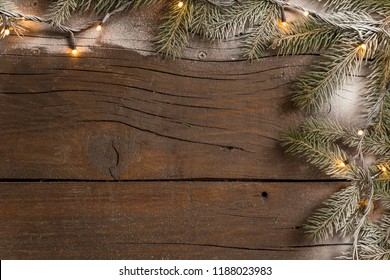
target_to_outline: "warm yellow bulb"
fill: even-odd
[[[364,134],[364,131],[360,129],[360,131],[359,129],[357,133],[360,137],[361,136]]]
[[[72,55],[77,55],[78,54],[78,50],[75,48],[73,49],[72,50]]]
[[[382,172],[386,172],[387,170],[387,168],[383,166],[382,165],[381,170]]]
[[[97,31],[101,31],[102,29],[102,25],[99,24],[96,28]]]
[[[10,35],[10,31],[7,27],[7,30],[6,28],[4,32],[5,36],[6,36]]]
[[[184,2],[180,1],[180,3],[179,1],[177,6],[180,8],[182,8],[184,6]]]
[[[306,11],[304,11],[303,15],[307,17],[308,16],[310,15],[310,12]]]
[[[343,162],[340,162],[339,165],[342,169],[343,168],[347,165]]]
[[[360,47],[362,50],[366,50],[367,49],[367,45],[364,43],[363,42],[360,46]]]

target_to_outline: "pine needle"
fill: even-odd
[[[358,74],[361,68],[363,61],[362,51],[358,42],[354,42],[353,38],[346,36],[331,48],[330,48],[328,52],[322,56],[321,60],[314,65],[313,70],[308,72],[301,76],[296,84],[294,94],[292,100],[299,108],[313,110],[319,110],[325,102],[344,86],[348,79]]]
[[[340,232],[344,235],[348,233],[348,229],[350,229],[350,225],[356,223],[356,218],[355,214],[357,211],[358,204],[360,200],[360,194],[359,187],[352,185],[332,195],[329,199],[324,202],[324,207],[319,209],[312,214],[304,228],[307,234],[316,240],[321,241],[327,240],[336,233]]]
[[[193,5],[192,0],[187,0],[182,7],[178,8],[177,2],[173,1],[169,4],[166,13],[164,17],[165,22],[160,26],[156,41],[156,44],[158,52],[167,55],[165,56],[180,57],[183,49],[188,43],[189,37],[189,31],[192,24],[193,18]]]

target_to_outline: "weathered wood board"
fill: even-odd
[[[110,57],[68,57],[8,55],[1,57],[2,63],[0,76],[2,80],[1,93],[1,140],[0,178],[101,179],[114,179],[119,180],[142,179],[216,178],[312,179],[315,169],[284,154],[279,142],[280,135],[297,121],[297,114],[290,105],[288,86],[307,65],[310,59],[298,63],[294,58],[269,58],[260,63],[239,62],[225,63],[162,60],[156,57],[144,57],[126,50],[97,50],[94,54]],[[284,65],[289,61],[290,66],[288,71]]]
[[[79,57],[69,56],[66,40],[61,34],[46,30],[45,26],[30,24],[35,30],[24,37],[10,36],[0,42],[0,257],[8,259],[64,259],[123,259],[128,258],[151,259],[231,259],[325,259],[337,256],[349,245],[345,242],[318,244],[306,239],[302,229],[303,222],[322,201],[345,184],[331,181],[316,169],[297,157],[286,155],[278,140],[289,127],[297,125],[305,115],[290,103],[291,87],[295,79],[308,68],[316,56],[280,57],[270,54],[252,64],[241,57],[239,40],[209,44],[194,37],[180,60],[165,59],[155,54],[151,41],[160,7],[137,14],[115,17],[100,35],[92,29],[77,36]],[[357,101],[348,93],[331,104],[331,114],[349,119],[355,115]],[[33,1],[27,6],[20,5],[22,10],[43,15],[48,1]],[[260,196],[263,191],[267,193],[267,197]]]
[[[346,242],[317,244],[303,237],[302,224],[312,210],[326,197],[344,185],[342,184],[314,183],[269,183],[209,182],[75,183],[0,183],[0,198],[2,202],[0,212],[2,226],[0,230],[0,252],[2,258],[66,259],[206,259],[325,259],[337,256],[350,245]]]

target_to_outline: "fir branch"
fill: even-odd
[[[222,15],[221,10],[218,6],[211,4],[207,2],[199,1],[195,1],[194,4],[193,18],[192,23],[190,29],[191,33],[199,35],[204,37],[211,38],[213,32],[211,27],[218,23],[221,19]]]
[[[368,77],[368,84],[366,96],[367,101],[365,105],[366,109],[367,118],[370,117],[377,131],[389,132],[390,118],[390,46],[388,45],[375,55],[370,65],[371,73]],[[388,44],[390,44],[390,40],[388,40]]]
[[[275,5],[266,0],[249,0],[237,4],[225,9],[223,15],[218,22],[212,28],[211,37],[215,39],[226,39],[230,37],[244,33],[246,29],[254,26],[265,16],[270,7]]]
[[[308,220],[304,228],[307,234],[316,240],[323,241],[334,235],[336,233],[340,233],[343,235],[351,231],[356,222],[356,215],[358,208],[358,204],[360,200],[360,194],[359,187],[355,185],[352,185],[332,195],[329,199],[324,202],[324,207],[317,210],[313,214]]]
[[[326,4],[328,9],[332,9],[338,11],[347,11],[358,12],[363,11],[370,12],[374,11],[380,15],[385,16],[390,16],[390,2],[387,0],[328,0]]]
[[[306,139],[309,141],[316,141],[330,144],[341,138],[346,134],[342,126],[337,122],[328,118],[324,117],[320,118],[316,117],[309,117],[301,126],[302,131],[304,131]]]
[[[70,18],[72,13],[76,10],[77,6],[77,0],[56,0],[56,1],[52,3],[50,7],[49,12],[48,18],[51,20],[52,24],[58,26],[63,24],[66,20]]]
[[[167,11],[164,17],[165,22],[160,26],[156,41],[157,48],[159,53],[163,53],[167,56],[178,57],[180,56],[183,49],[188,43],[189,35],[189,30],[192,24],[193,16],[193,5],[192,0],[187,0],[181,8],[178,7],[177,2],[174,1],[169,4]]]
[[[292,23],[288,29],[283,33],[281,37],[275,40],[274,47],[279,47],[278,54],[281,55],[294,55],[314,53],[322,49],[326,49],[333,45],[341,39],[342,35],[335,31],[333,27],[322,25],[324,24],[319,24],[315,21],[308,22],[305,18],[302,22]]]
[[[381,201],[384,207],[388,209],[390,209],[390,181],[388,180],[384,181],[376,181],[374,185],[375,192],[374,199],[377,201]]]
[[[294,95],[292,99],[295,104],[300,108],[312,109],[317,110],[321,108],[324,103],[340,89],[343,87],[349,77],[356,76],[359,72],[363,61],[364,55],[360,46],[359,42],[353,40],[354,36],[346,36],[336,44],[325,54],[319,62],[314,65],[314,69],[300,77],[295,87]]]
[[[357,147],[360,142],[362,142],[362,148],[364,153],[372,154],[377,156],[384,161],[390,161],[390,138],[387,133],[372,131],[366,131],[363,137],[356,134],[357,129],[349,129],[346,133],[347,137],[346,138],[345,143],[351,147]]]
[[[390,217],[386,214],[385,217],[380,221],[376,223],[372,222],[367,222],[360,232],[358,241],[357,245],[357,249],[359,253],[360,259],[367,260],[390,260],[390,245],[389,241]]]
[[[306,157],[309,162],[324,170],[329,176],[351,180],[357,177],[355,167],[352,163],[348,165],[341,165],[348,160],[347,154],[336,145],[328,143],[321,142],[316,139],[309,139],[306,135],[305,131],[295,129],[287,133],[282,140],[282,145],[287,147],[286,152]]]
[[[279,10],[273,6],[271,6],[266,10],[262,19],[254,27],[249,30],[249,35],[245,41],[245,52],[244,56],[251,60],[260,58],[263,53],[267,51],[272,44],[272,40],[279,35],[281,31],[278,25]]]

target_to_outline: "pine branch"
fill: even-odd
[[[352,163],[348,165],[341,163],[347,162],[348,158],[347,154],[336,145],[328,143],[324,143],[315,139],[308,137],[306,132],[301,130],[292,130],[284,136],[282,140],[282,145],[287,147],[286,152],[306,157],[307,161],[315,165],[326,172],[329,176],[351,180],[357,177],[355,167]]]
[[[353,39],[355,36],[346,36],[331,48],[322,58],[319,62],[315,64],[313,70],[304,74],[297,82],[292,100],[300,108],[304,108],[314,110],[320,109],[325,102],[344,86],[349,77],[355,76],[359,73],[364,57],[364,52],[362,55],[362,49],[357,41]]]
[[[386,181],[376,181],[374,186],[375,188],[375,200],[380,201],[381,201],[384,207],[388,209],[390,209],[390,181],[388,180]]]
[[[358,12],[363,11],[370,12],[374,11],[380,15],[385,16],[390,16],[390,2],[386,0],[328,0],[326,4],[329,8],[338,11],[347,11]]]
[[[341,23],[345,22],[349,22],[349,26],[348,30],[354,29],[353,25],[362,20],[365,16],[359,17],[346,13],[330,15],[313,16],[303,17],[296,21],[290,24],[289,28],[285,29],[279,38],[275,42],[274,46],[279,48],[279,55],[292,55],[314,53],[320,50],[328,48],[343,39],[343,33],[346,29],[346,26],[340,26]],[[342,17],[344,21],[341,20]]]
[[[366,95],[367,102],[365,104],[367,117],[371,115],[372,121],[377,131],[389,132],[390,118],[390,45],[390,40],[388,40],[387,45],[375,56],[370,64],[371,72],[368,78],[368,89]],[[374,109],[377,112],[373,112]]]
[[[255,26],[266,14],[270,7],[275,5],[266,0],[249,0],[234,5],[224,10],[223,15],[220,19],[217,24],[211,28],[211,37],[215,39],[225,39],[244,33],[246,29]]]
[[[308,219],[307,223],[304,227],[307,234],[316,240],[323,241],[334,235],[336,233],[340,233],[343,235],[351,231],[355,224],[357,219],[356,214],[358,211],[358,204],[360,200],[360,194],[359,187],[352,185],[332,195],[329,199],[324,202],[324,207],[319,209]]]
[[[182,50],[188,43],[189,35],[189,31],[192,24],[193,18],[193,5],[192,0],[187,0],[181,8],[179,8],[177,2],[174,1],[169,4],[167,11],[164,17],[165,22],[160,26],[158,34],[156,41],[157,48],[159,53],[163,53],[167,56],[178,57],[181,55]]]
[[[339,123],[335,121],[325,117],[319,118],[314,117],[310,117],[301,125],[301,130],[304,131],[306,139],[309,141],[316,141],[321,142],[325,144],[330,144],[341,138],[345,135],[345,131]]]
[[[359,253],[360,259],[367,260],[390,260],[390,245],[389,240],[390,218],[387,214],[381,221],[376,223],[372,222],[368,222],[362,230],[359,235],[358,249]]]
[[[77,0],[56,0],[56,1],[52,3],[49,10],[49,14],[48,16],[52,23],[53,24],[58,26],[63,24],[66,20],[70,18],[72,13],[76,10],[77,6]]]
[[[245,41],[245,52],[244,56],[251,60],[255,59],[259,59],[269,48],[272,44],[273,39],[279,35],[281,31],[280,27],[278,26],[279,10],[274,6],[270,6],[264,13],[263,18],[257,22],[256,26],[249,30],[249,35]]]
[[[357,147],[360,142],[362,143],[362,148],[364,153],[372,154],[377,156],[383,161],[390,161],[390,138],[387,133],[371,131],[366,131],[363,138],[356,133],[357,129],[351,129],[346,132],[347,137],[346,138],[345,143],[351,147]]]
[[[221,19],[222,15],[221,10],[218,6],[211,4],[207,2],[199,1],[195,1],[194,4],[193,18],[192,23],[190,29],[191,33],[199,35],[207,38],[211,38],[213,32],[211,27],[218,23]]]

